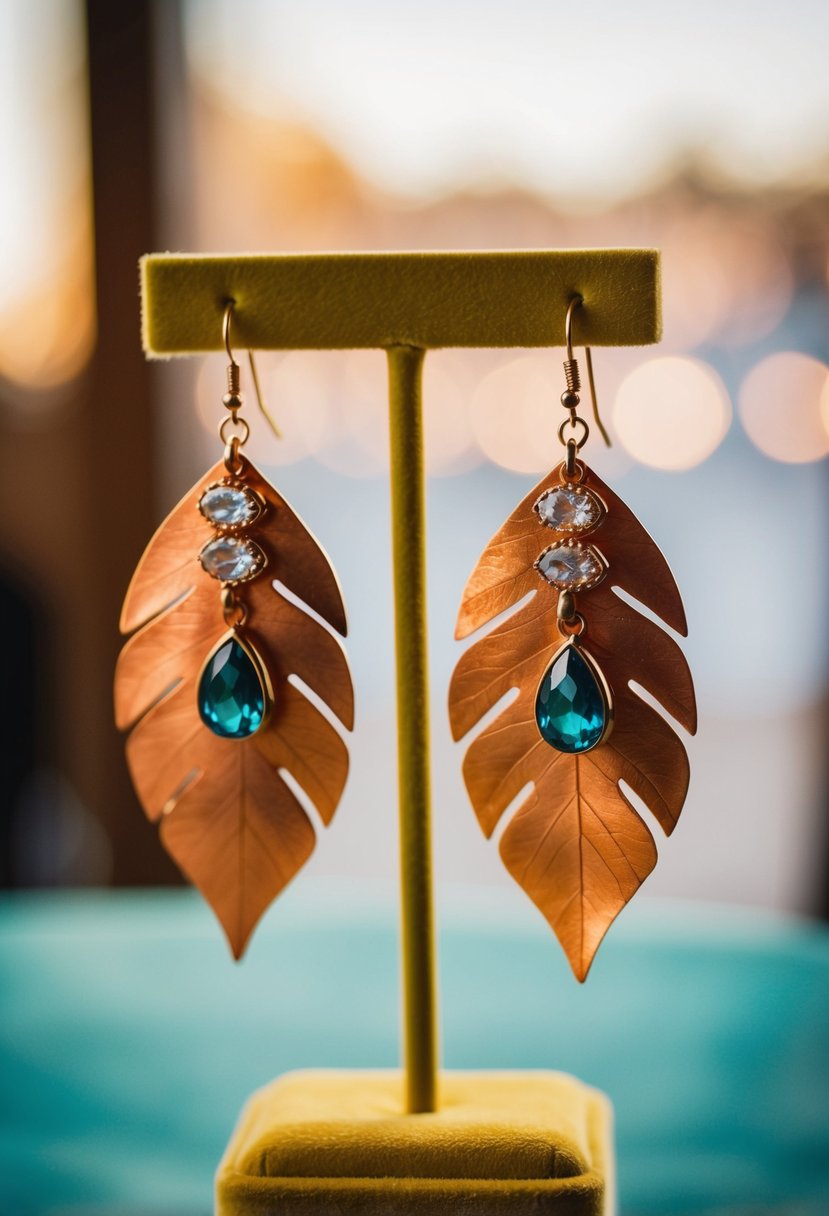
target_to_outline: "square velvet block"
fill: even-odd
[[[398,1072],[340,1072],[289,1073],[254,1095],[247,1104],[218,1170],[216,1216],[342,1216],[347,1213],[407,1216],[411,1213],[459,1213],[486,1216],[551,1213],[573,1216],[609,1216],[613,1211],[612,1111],[606,1097],[569,1076],[551,1072],[445,1072],[440,1079],[440,1108],[434,1114],[403,1114],[403,1080]]]

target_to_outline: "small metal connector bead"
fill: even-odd
[[[566,623],[573,621],[576,617],[575,598],[573,594],[568,590],[564,590],[560,594],[557,606],[557,619]]]
[[[241,409],[243,404],[243,399],[240,393],[236,392],[228,392],[222,397],[222,402],[225,407],[233,413]]]
[[[577,393],[568,389],[562,393],[560,399],[562,406],[566,409],[576,409],[580,402],[580,398]]]

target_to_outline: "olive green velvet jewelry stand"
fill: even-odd
[[[251,1097],[216,1176],[218,1216],[318,1216],[325,1213],[473,1213],[490,1216],[553,1212],[570,1216],[608,1216],[614,1208],[611,1112],[607,1098],[570,1077],[554,1073],[438,1073],[430,823],[430,787],[425,572],[425,519],[421,384],[425,350],[443,347],[550,347],[562,345],[567,304],[576,293],[584,300],[574,319],[574,340],[580,345],[643,345],[658,341],[660,334],[659,256],[655,250],[616,250],[239,256],[151,255],[142,260],[144,346],[150,357],[222,350],[222,316],[227,299],[234,299],[234,344],[249,349],[383,348],[387,351],[390,383],[391,493],[396,642],[405,1065],[403,1072],[290,1073]]]

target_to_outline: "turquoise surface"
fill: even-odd
[[[35,1213],[194,1216],[212,1211],[212,1173],[248,1092],[291,1067],[393,1067],[398,1061],[399,998],[396,913],[393,890],[302,878],[269,913],[242,964],[234,967],[210,913],[192,892],[16,896],[0,900],[0,1212],[20,1216]],[[616,1106],[621,1212],[640,1216],[824,1216],[829,1209],[829,938],[826,930],[749,911],[640,901],[628,910],[601,949],[587,985],[578,987],[549,932],[518,891],[445,891],[440,899],[443,1046],[445,1063],[454,1068],[558,1068],[607,1091]]]

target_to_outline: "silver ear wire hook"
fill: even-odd
[[[231,329],[233,312],[236,302],[233,298],[228,298],[225,303],[222,326],[223,340],[229,361],[228,374],[229,391],[238,395],[239,391],[240,373],[239,365],[234,356],[231,343]],[[247,353],[257,402],[259,409],[277,438],[283,438],[281,430],[270,412],[264,399],[254,357],[254,352],[250,348]]]
[[[583,305],[583,297],[578,293],[570,298],[565,320],[565,339],[567,354],[565,365],[565,373],[569,392],[577,393],[580,385],[577,361],[573,354],[572,331],[572,320],[575,309]],[[601,420],[598,407],[591,350],[590,346],[585,346],[585,359],[593,414],[596,425],[608,447],[612,446],[610,438]]]

